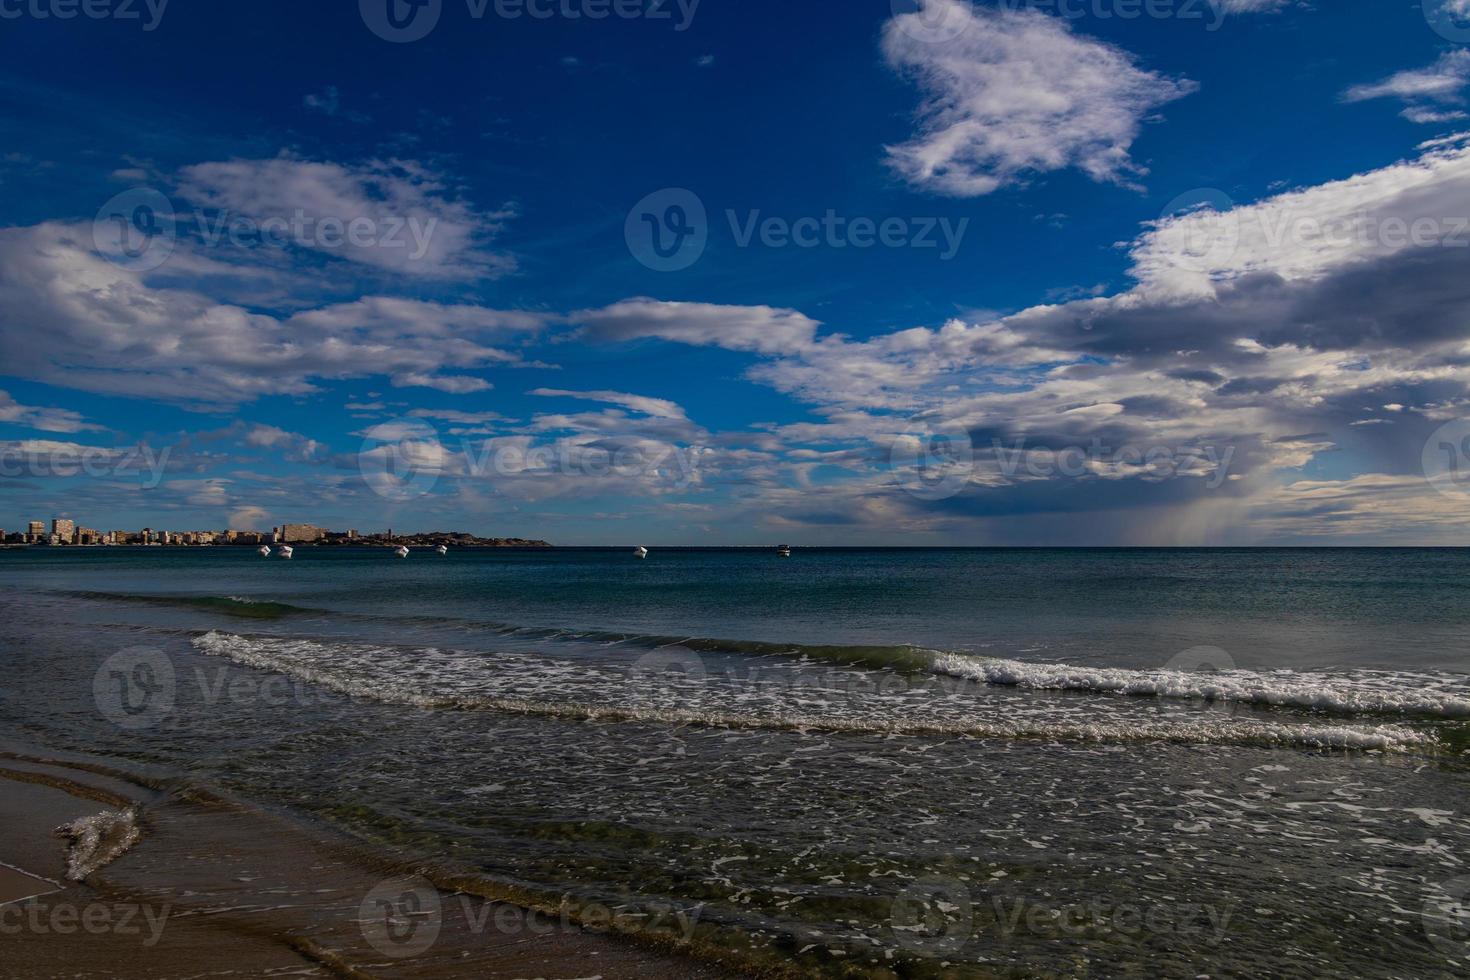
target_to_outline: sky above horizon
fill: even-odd
[[[230,5],[174,0],[0,0],[0,528],[63,516],[96,528],[253,529],[297,521],[365,531],[451,529],[572,544],[1470,544],[1470,332],[1470,0],[1003,0],[874,0],[828,5],[724,0],[416,0]]]

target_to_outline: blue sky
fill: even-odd
[[[1469,497],[1457,479],[1470,368],[1465,325],[1470,239],[1469,4],[1241,0],[889,1],[819,4],[583,0],[327,4],[0,0],[0,527],[65,515],[94,527],[242,528],[311,520],[335,527],[456,528],[573,543],[1058,544],[1465,543]]]

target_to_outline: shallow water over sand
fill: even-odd
[[[22,739],[156,764],[319,818],[493,886],[627,907],[699,909],[699,940],[759,962],[793,959],[808,972],[1195,976],[1201,974],[1435,976],[1470,970],[1455,893],[1470,849],[1470,771],[1465,743],[1468,557],[1458,552],[980,552],[658,553],[638,564],[614,552],[422,555],[400,563],[375,553],[301,552],[291,564],[233,552],[31,553],[0,558],[5,621],[34,625],[5,632],[0,731]]]

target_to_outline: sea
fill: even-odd
[[[1415,977],[1470,975],[1470,549],[798,549],[787,559],[770,549],[556,549],[416,550],[403,560],[384,549],[297,548],[291,561],[239,547],[0,550],[0,744],[80,754],[171,773],[390,851],[485,895],[531,896],[557,908],[617,908],[623,929],[676,909],[692,923],[687,948],[742,969],[837,977]]]

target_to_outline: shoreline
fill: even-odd
[[[468,887],[447,887],[444,877],[408,856],[372,855],[357,841],[307,820],[236,800],[180,780],[153,778],[104,761],[10,743],[0,754],[0,817],[11,830],[0,843],[0,933],[6,940],[5,977],[196,977],[232,974],[365,978],[464,976],[583,977],[710,980],[741,975],[735,968],[694,958],[687,919],[629,936],[618,933],[617,910],[588,918],[588,908],[538,908],[472,894]],[[55,834],[59,826],[118,811],[134,812],[141,839],[79,880],[68,880],[68,844]],[[588,929],[577,920],[608,924],[608,929]]]

